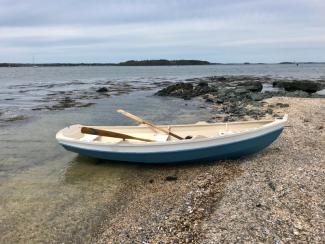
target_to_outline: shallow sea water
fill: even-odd
[[[44,242],[48,240],[52,242],[70,242],[89,241],[92,234],[101,223],[103,216],[107,216],[108,206],[115,196],[120,187],[137,171],[142,169],[142,165],[122,164],[82,157],[66,151],[56,143],[55,134],[58,130],[70,124],[78,123],[87,124],[134,124],[114,111],[120,107],[160,123],[178,123],[182,122],[189,123],[194,122],[198,119],[206,120],[210,116],[206,110],[199,111],[200,102],[175,99],[156,98],[152,96],[152,92],[136,92],[131,94],[116,97],[101,101],[93,107],[82,109],[72,109],[64,111],[46,112],[29,120],[1,128],[0,139],[1,146],[0,151],[0,231],[1,235],[0,240],[5,243]]]

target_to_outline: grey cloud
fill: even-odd
[[[319,0],[232,0],[96,0],[92,1],[70,0],[59,0],[55,1],[43,0],[0,0],[0,62],[14,59],[18,61],[26,56],[37,53],[42,53],[43,61],[50,60],[54,56],[66,60],[72,60],[84,61],[82,55],[86,53],[95,61],[104,60],[103,52],[110,52],[109,61],[133,58],[203,58],[213,61],[233,61],[246,59],[264,61],[287,57],[312,57],[319,58],[325,51],[325,16],[325,1]]]
[[[122,23],[172,21],[184,19],[207,18],[229,18],[247,14],[264,14],[266,15],[274,13],[278,14],[284,12],[294,12],[295,14],[290,14],[291,18],[302,13],[309,13],[308,5],[303,1],[298,1],[302,3],[297,5],[297,1],[277,1],[253,0],[242,1],[238,0],[233,1],[217,0],[151,0],[112,0],[108,1],[102,0],[89,1],[71,0],[58,0],[54,1],[30,0],[26,1],[14,0],[0,0],[0,26],[29,26],[52,25],[90,25],[94,24],[101,25]]]

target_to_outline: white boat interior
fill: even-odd
[[[65,128],[58,132],[57,138],[89,143],[110,144],[126,143],[139,144],[145,144],[159,142],[168,142],[179,141],[178,139],[164,133],[151,127],[142,124],[138,126],[86,126],[92,128],[110,131],[130,135],[136,137],[152,140],[154,142],[147,142],[131,139],[125,139],[94,135],[81,133],[81,129],[84,125],[77,124]],[[234,134],[239,134],[260,129],[280,123],[285,119],[247,121],[223,123],[213,123],[199,122],[195,124],[179,125],[159,125],[159,127],[164,128],[184,138],[190,136],[191,140],[209,138],[216,138]]]

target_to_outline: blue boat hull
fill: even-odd
[[[283,128],[281,128],[271,132],[252,138],[236,142],[196,149],[167,152],[139,153],[106,152],[100,151],[83,149],[66,145],[61,145],[68,150],[83,155],[103,159],[114,161],[121,161],[141,163],[172,163],[187,162],[208,161],[215,160],[232,159],[255,153],[263,149],[272,143],[282,132]]]

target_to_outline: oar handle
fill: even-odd
[[[124,115],[129,118],[134,120],[140,123],[146,124],[153,128],[161,131],[176,138],[180,140],[181,140],[185,139],[169,130],[167,130],[163,128],[157,126],[152,123],[141,118],[135,115],[129,113],[121,109],[119,109],[116,111]]]
[[[126,116],[127,117],[132,119],[140,123],[143,123],[148,122],[143,119],[135,115],[129,113],[121,109],[119,109],[116,111]]]
[[[149,142],[153,142],[153,140],[142,138],[137,137],[129,135],[122,133],[115,132],[106,130],[99,129],[88,127],[82,127],[81,129],[81,133],[88,134],[97,135],[101,136],[119,138],[126,139],[130,139],[142,141]]]

